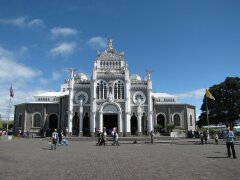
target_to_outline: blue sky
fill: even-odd
[[[0,110],[3,117],[7,117],[10,84],[12,83],[15,95],[13,104],[31,101],[33,95],[47,91],[57,91],[68,75],[65,69],[71,67],[90,76],[97,51],[105,50],[107,38],[112,37],[114,49],[125,52],[125,58],[129,65],[130,74],[139,74],[143,79],[146,68],[152,70],[153,91],[178,95],[179,101],[195,105],[199,115],[205,88],[221,82],[228,76],[240,76],[240,1],[204,0],[130,0],[86,0],[76,1],[54,0],[50,1],[44,0],[39,1],[35,0],[30,1],[24,0],[0,0]]]

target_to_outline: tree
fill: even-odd
[[[207,99],[209,124],[213,124],[218,125],[216,124],[222,123],[232,128],[235,122],[235,121],[239,119],[240,111],[240,78],[236,77],[227,77],[224,82],[221,83],[217,85],[213,85],[209,90],[211,93],[215,98],[215,100]],[[199,117],[198,126],[200,127],[203,125],[207,125],[207,119],[206,102],[206,98],[204,95],[203,103],[201,107],[202,112],[200,116]]]
[[[10,122],[4,121],[0,121],[0,129],[7,130],[7,122],[8,124],[8,129],[9,129],[13,128],[14,122],[15,121],[8,121]]]

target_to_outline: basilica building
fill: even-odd
[[[117,52],[113,47],[111,38],[109,39],[107,49],[102,52],[97,52],[96,58],[93,64],[93,68],[92,75],[90,79],[84,74],[80,73],[73,69],[69,69],[70,77],[64,81],[59,92],[48,92],[34,96],[35,100],[32,102],[24,103],[15,105],[14,120],[14,132],[18,134],[19,130],[24,131],[29,131],[32,133],[42,133],[48,136],[54,129],[65,130],[71,135],[82,136],[93,136],[98,129],[102,131],[105,126],[109,135],[113,127],[117,127],[120,136],[140,136],[144,134],[148,134],[158,123],[163,130],[167,132],[170,125],[174,125],[175,129],[186,131],[189,130],[195,130],[196,115],[195,106],[185,103],[181,103],[177,102],[177,97],[164,93],[152,93],[151,71],[143,79],[137,74],[130,75],[127,62],[123,52]]]

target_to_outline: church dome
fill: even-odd
[[[83,81],[88,80],[87,76],[83,73],[78,73],[80,74],[76,74],[74,79],[77,80],[82,80]]]
[[[135,74],[134,74],[130,76],[130,80],[133,81],[141,81],[141,77],[139,75]]]

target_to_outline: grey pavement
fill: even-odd
[[[109,179],[113,180],[134,179],[146,179],[150,180],[155,179],[172,179],[176,180],[187,179],[207,179],[214,180],[229,179],[234,180],[240,179],[240,171],[239,166],[240,162],[239,155],[240,146],[236,144],[235,148],[238,159],[227,158],[226,147],[224,144],[217,145],[213,144],[204,145],[200,145],[195,142],[180,140],[176,143],[157,143],[153,144],[148,143],[132,144],[130,143],[122,144],[118,147],[109,145],[104,147],[95,146],[95,141],[71,141],[68,147],[64,147],[58,146],[57,150],[50,150],[50,146],[46,140],[38,139],[16,139],[9,141],[0,141],[0,180],[11,179],[22,179],[26,180],[39,179],[67,180],[71,179],[88,180],[104,180]]]

